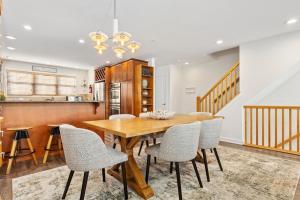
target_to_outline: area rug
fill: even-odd
[[[217,163],[213,155],[208,150],[207,154],[212,161],[209,166],[211,182],[207,182],[203,164],[197,164],[204,187],[200,189],[191,163],[182,164],[180,169],[183,195],[183,199],[208,200],[232,200],[236,199],[247,200],[292,200],[296,189],[300,173],[300,163],[298,162],[251,152],[236,149],[227,147],[219,147],[219,154],[224,168],[224,172],[220,171]],[[61,198],[69,172],[67,166],[57,168],[13,179],[13,198],[16,200],[57,200]],[[177,191],[176,176],[174,171],[173,175],[169,173],[169,163],[158,160],[158,164],[151,164],[149,182],[152,187],[156,196],[150,198],[154,200],[159,199],[163,200],[178,199]],[[123,185],[108,174],[105,184],[102,181],[101,170],[90,173],[85,199],[90,200],[111,200],[124,199],[123,189]],[[79,199],[83,173],[75,173],[66,198],[68,200]],[[137,160],[144,173],[146,157],[143,153]],[[129,199],[135,200],[142,199],[129,189]]]

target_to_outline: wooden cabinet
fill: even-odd
[[[121,82],[121,114],[132,114],[133,112],[133,83],[131,81],[127,81],[125,82]]]
[[[125,61],[112,66],[109,69],[109,74],[106,78],[106,83],[107,87],[110,87],[110,83],[114,83],[121,82],[121,114],[133,114],[137,116],[142,112],[143,112],[143,108],[147,107],[147,111],[153,111],[153,76],[148,76],[143,75],[143,68],[149,69],[153,75],[153,67],[148,66],[148,62],[140,60],[134,59],[129,60]],[[147,79],[149,86],[148,88],[142,88],[142,80]],[[108,112],[110,110],[109,101],[108,97],[106,100],[106,108],[108,108]],[[144,90],[148,90],[148,95],[142,95]],[[106,88],[107,94],[108,94],[111,88]],[[143,100],[148,102],[143,104]],[[108,115],[105,116],[108,118]]]
[[[3,163],[3,156],[2,145],[2,141],[3,133],[1,127],[3,119],[3,117],[0,117],[0,169],[2,167]]]

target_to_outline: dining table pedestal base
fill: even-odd
[[[119,139],[121,147],[121,151],[127,154],[128,156],[128,160],[125,164],[126,170],[126,175],[128,186],[133,190],[140,196],[145,199],[148,199],[155,195],[154,194],[153,190],[145,181],[144,177],[140,168],[139,168],[133,155],[133,149],[135,145],[139,142],[140,138],[141,137],[123,138],[119,137]],[[113,166],[109,171],[108,169],[108,174],[109,174],[114,177],[121,182],[122,182],[122,176],[120,168],[120,164],[118,164]]]

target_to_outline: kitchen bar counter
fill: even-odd
[[[14,101],[6,101],[0,102],[0,116],[4,117],[2,125],[2,130],[4,130],[3,145],[3,151],[8,152],[10,151],[12,140],[14,133],[10,131],[7,131],[7,128],[22,127],[33,127],[30,130],[30,137],[38,157],[42,157],[44,154],[44,149],[46,146],[50,131],[48,125],[53,124],[62,124],[67,123],[78,127],[91,129],[81,122],[86,121],[104,119],[105,117],[105,103],[102,103],[91,101],[74,102],[64,101]],[[99,131],[93,130],[99,134],[103,139],[103,132]]]

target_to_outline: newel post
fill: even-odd
[[[197,112],[200,112],[201,110],[201,103],[200,105],[201,97],[199,96],[197,96],[196,104],[196,108]]]

